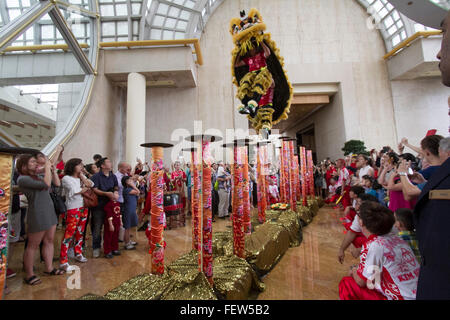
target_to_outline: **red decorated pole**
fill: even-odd
[[[283,187],[284,196],[281,198],[284,198],[284,201],[282,200],[283,203],[287,203],[292,200],[291,199],[290,181],[289,166],[290,159],[289,152],[289,146],[287,140],[286,142],[287,137],[282,137],[282,159],[283,183],[284,189]]]
[[[191,151],[191,173],[192,181],[191,196],[192,218],[192,249],[197,251],[201,251],[201,245],[200,236],[201,232],[199,229],[200,224],[199,217],[199,198],[200,194],[199,191],[201,188],[201,177],[199,173],[201,169],[199,164],[200,162],[198,157],[199,155],[195,148],[188,149],[183,149],[183,151]],[[200,264],[198,269],[201,271]]]
[[[298,155],[297,153],[294,157],[295,168],[296,186],[296,197],[297,195],[296,201],[300,201],[301,197],[301,191],[300,176],[300,171],[299,164]]]
[[[306,166],[306,155],[305,148],[303,147],[300,148],[301,166],[301,170],[302,198],[303,198],[302,202],[303,206],[306,206],[307,204],[307,185]]]
[[[280,179],[279,183],[280,187],[280,202],[282,203],[286,203],[285,181],[285,177],[284,160],[284,156],[283,141],[281,141],[282,146],[280,150]]]
[[[265,168],[266,162],[264,156],[266,155],[263,153],[267,150],[265,145],[258,144],[257,151],[257,188],[258,216],[258,220],[261,224],[266,222],[265,212],[267,207],[266,196],[267,194],[266,189],[266,175]]]
[[[150,147],[152,156],[150,181],[151,203],[151,214],[149,240],[150,247],[149,252],[152,256],[151,265],[151,273],[161,275],[164,273],[164,268],[165,242],[163,236],[164,225],[166,220],[163,204],[164,177],[163,162],[164,153],[162,149],[170,147],[174,145],[161,143],[148,143],[146,144],[142,144],[143,147]]]
[[[310,195],[313,199],[315,197],[314,178],[313,165],[312,150],[308,150],[307,153],[308,164],[309,180]]]
[[[202,270],[211,286],[213,285],[213,267],[212,244],[212,190],[211,179],[212,171],[211,167],[213,160],[210,149],[210,143],[222,139],[217,137],[205,135],[195,135],[187,138],[186,140],[197,143],[196,148],[198,151],[198,155],[193,162],[198,168],[198,177],[193,184],[198,186],[197,194],[198,204],[198,226],[193,228],[193,237],[195,237],[195,230],[198,229],[198,245],[193,243],[194,249],[198,248],[198,260],[199,270]],[[196,162],[198,156],[201,157]]]
[[[269,207],[270,206],[269,187],[271,183],[270,170],[270,164],[268,156],[268,149],[266,145],[263,149],[263,161],[264,167],[263,174],[265,177],[265,208]]]
[[[291,208],[293,211],[297,211],[296,206],[296,201],[297,197],[296,195],[295,174],[294,153],[294,139],[290,140],[287,141],[287,142],[289,149],[289,171],[290,177],[289,182],[290,196],[290,200]]]
[[[243,226],[245,235],[251,234],[251,217],[250,194],[250,184],[248,164],[248,149],[246,145],[240,148],[241,152],[241,156],[243,161]]]
[[[237,256],[241,258],[245,258],[245,249],[244,251],[245,242],[243,228],[243,168],[241,154],[239,148],[235,146],[234,151],[234,173],[233,177],[234,181],[234,197],[232,222],[233,226],[233,231],[234,253]]]
[[[202,206],[203,210],[201,219],[202,241],[202,261],[203,271],[210,284],[213,285],[213,268],[212,245],[212,194],[211,177],[212,171],[211,167],[212,163],[212,159],[210,151],[210,141],[202,140],[202,164],[203,162],[202,171]]]

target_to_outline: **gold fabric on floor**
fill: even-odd
[[[344,265],[340,265],[337,259],[337,252],[344,235],[338,219],[342,214],[328,207],[322,207],[310,225],[303,228],[303,242],[297,247],[290,247],[278,263],[263,279],[265,290],[258,295],[257,299],[338,299],[338,285],[341,278],[346,275],[350,265],[359,262],[348,253]],[[4,298],[8,300],[19,299],[77,299],[89,293],[100,296],[106,295],[107,291],[112,296],[117,288],[126,281],[136,277],[135,286],[140,281],[152,282],[152,276],[144,275],[150,271],[150,256],[148,255],[147,240],[143,232],[133,232],[133,239],[139,243],[136,250],[131,251],[121,250],[122,255],[109,260],[104,258],[92,259],[91,240],[89,236],[87,242],[88,247],[86,255],[89,261],[83,264],[70,261],[70,263],[80,267],[81,284],[80,289],[70,289],[66,286],[70,275],[48,277],[42,275],[44,265],[39,263],[39,254],[37,253],[35,268],[37,275],[41,277],[42,284],[32,287],[23,283],[24,274],[22,270],[23,243],[14,243],[10,263],[10,268],[17,272],[17,277],[6,280],[11,292]],[[166,264],[170,264],[191,250],[191,230],[190,219],[187,220],[186,228],[165,231],[165,238],[167,242],[166,255]],[[219,218],[213,225],[214,232],[222,232],[231,230],[231,223],[228,218],[223,220]],[[59,253],[59,247],[63,231],[58,230],[55,240],[55,258]],[[133,293],[131,289],[127,294],[127,299],[135,299],[139,298],[140,293]],[[247,280],[240,284],[246,291],[249,285]],[[174,295],[168,292],[166,298],[174,298]],[[54,266],[58,265],[59,261],[55,259]],[[158,295],[157,290],[150,294]],[[127,285],[134,285],[130,280]],[[221,235],[226,237],[226,232]],[[224,272],[228,271],[225,266]]]

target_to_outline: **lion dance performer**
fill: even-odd
[[[240,14],[241,18],[233,18],[230,23],[230,32],[236,46],[232,53],[232,67],[233,81],[238,87],[237,98],[243,103],[239,107],[239,112],[247,115],[254,129],[258,132],[263,131],[263,135],[266,139],[273,125],[288,118],[292,93],[292,87],[283,68],[283,58],[279,55],[279,51],[269,33],[264,33],[266,27],[259,12],[252,8],[247,16],[243,10]]]

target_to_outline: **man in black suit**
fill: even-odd
[[[440,156],[443,163],[432,175],[423,189],[420,195],[414,210],[414,215],[420,252],[422,261],[419,278],[417,293],[416,299],[450,299],[450,175],[449,138],[441,140],[440,147]],[[437,56],[440,61],[439,67],[441,71],[443,84],[450,87],[450,33],[448,29],[450,26],[450,12],[442,23],[443,37],[441,50]]]

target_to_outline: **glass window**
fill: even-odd
[[[383,7],[382,3],[378,1],[377,1],[373,4],[373,8],[374,8],[376,12],[379,12]]]
[[[384,18],[388,13],[387,9],[386,8],[382,8],[384,9],[380,10],[379,14],[381,18]]]
[[[169,16],[177,18],[179,15],[180,11],[181,10],[175,7],[170,7],[168,14]]]
[[[101,5],[100,7],[100,11],[102,16],[114,16],[114,6],[112,5]]]
[[[15,19],[21,15],[21,11],[18,9],[10,9],[9,12],[10,20],[14,20]]]
[[[393,19],[389,16],[384,20],[384,24],[386,28],[388,28],[394,24],[394,23]]]
[[[186,0],[185,6],[192,9],[195,5],[195,2],[194,2],[190,0],[188,0],[187,2]]]
[[[186,30],[187,26],[187,22],[180,20],[179,20],[177,25],[177,29],[184,30]]]
[[[154,18],[153,22],[153,26],[155,26],[162,27],[164,22],[164,17],[159,15],[155,15]]]
[[[392,27],[388,29],[388,31],[389,35],[393,35],[397,30],[397,28],[394,24]]]
[[[34,37],[34,27],[30,27],[29,30],[28,28],[25,34],[26,34],[26,39],[29,40],[31,39],[31,41]]]
[[[41,28],[41,35],[43,39],[45,39],[54,38],[55,34],[54,36],[53,26],[51,25],[42,25]]]
[[[168,11],[168,5],[161,3],[160,3],[157,10],[157,13],[162,15],[166,15]]]
[[[102,25],[102,35],[105,36],[114,36],[115,34],[115,26],[114,22],[103,22]]]
[[[85,25],[83,24],[76,24],[72,25],[72,31],[77,38],[84,37],[85,35]]]
[[[18,0],[6,0],[7,7],[12,8],[12,7],[16,8],[20,7],[19,2]]]
[[[190,13],[188,11],[182,10],[180,16],[180,18],[185,20],[189,20],[190,16]]]
[[[117,4],[116,7],[116,15],[120,16],[124,16],[128,15],[128,11],[127,4]]]
[[[139,25],[138,21],[133,21],[133,34],[136,35],[139,33]]]
[[[56,38],[59,39],[63,39],[62,35],[61,34],[58,29],[57,30],[55,26],[54,29],[56,33]]]
[[[181,32],[175,32],[175,39],[184,39],[185,37],[185,33]]]
[[[117,22],[117,34],[120,35],[128,35],[128,22],[126,21],[122,21],[124,22]]]
[[[165,27],[167,28],[171,28],[171,29],[175,28],[175,25],[177,20],[171,18],[167,18],[165,23]]]
[[[157,40],[161,39],[161,30],[159,29],[152,29],[151,32],[150,36],[152,40]]]
[[[163,35],[163,39],[165,40],[169,40],[173,39],[174,35],[174,32],[173,31],[165,30],[164,29]]]
[[[400,16],[398,12],[397,11],[393,11],[392,16],[395,21],[399,20],[400,18]]]
[[[399,44],[401,40],[399,35],[396,35],[394,38],[393,36],[392,43],[394,47]]]
[[[141,13],[141,4],[137,3],[139,4],[133,3],[132,6],[132,14],[135,15],[140,15]]]

